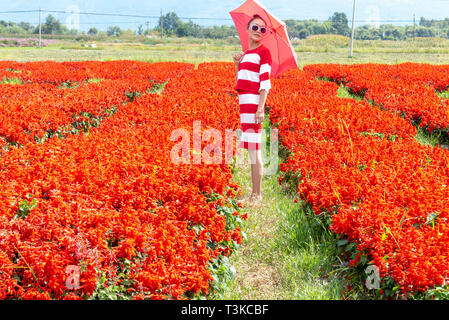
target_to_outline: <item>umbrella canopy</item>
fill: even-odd
[[[271,75],[275,78],[285,71],[292,68],[298,68],[297,57],[287,33],[286,24],[271,13],[257,0],[248,0],[237,8],[230,12],[230,14],[236,26],[242,45],[243,52],[247,50],[249,46],[249,42],[247,30],[248,23],[252,19],[254,15],[258,15],[266,22],[267,32],[264,36],[261,42],[271,53],[272,61]]]

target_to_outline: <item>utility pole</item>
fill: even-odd
[[[162,8],[161,10],[161,19],[160,17],[161,25],[161,38],[163,37],[164,23],[163,15],[162,12]]]
[[[146,33],[148,36],[149,32],[149,21],[146,21],[146,28],[147,26]]]
[[[415,30],[416,26],[415,17],[415,13],[413,16],[413,40],[415,40]]]
[[[39,8],[39,49],[41,46],[41,34],[42,30],[41,17],[41,8]]]
[[[352,26],[351,36],[350,51],[350,56],[348,57],[352,57],[353,55],[353,50],[354,32],[355,15],[356,7],[356,0],[354,0],[353,3],[353,9]]]

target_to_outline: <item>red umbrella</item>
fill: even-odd
[[[278,77],[282,72],[292,68],[298,68],[297,57],[287,33],[286,24],[271,13],[257,0],[248,0],[237,8],[230,12],[230,14],[236,26],[242,45],[243,52],[247,50],[249,46],[247,28],[249,22],[253,17],[254,15],[258,15],[266,22],[267,32],[262,40],[262,44],[270,51],[272,59],[271,74],[274,78]]]

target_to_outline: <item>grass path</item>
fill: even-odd
[[[247,236],[241,247],[230,258],[230,262],[235,268],[236,276],[228,285],[223,295],[218,299],[235,300],[300,300],[342,299],[345,288],[345,281],[339,271],[346,267],[338,260],[335,250],[335,238],[319,220],[308,214],[307,210],[299,203],[294,203],[292,196],[283,193],[278,183],[278,175],[264,175],[262,185],[263,201],[258,203],[251,203],[247,201],[251,191],[251,170],[246,150],[244,160],[237,164],[234,180],[242,186],[244,208],[250,218],[244,223],[243,230]]]

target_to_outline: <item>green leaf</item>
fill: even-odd
[[[356,245],[357,247],[357,244],[355,243],[351,243],[345,247],[345,251],[348,252],[352,250]]]
[[[431,213],[427,216],[426,223],[427,224],[431,226],[434,226],[436,220],[439,214],[439,212],[433,212]]]

